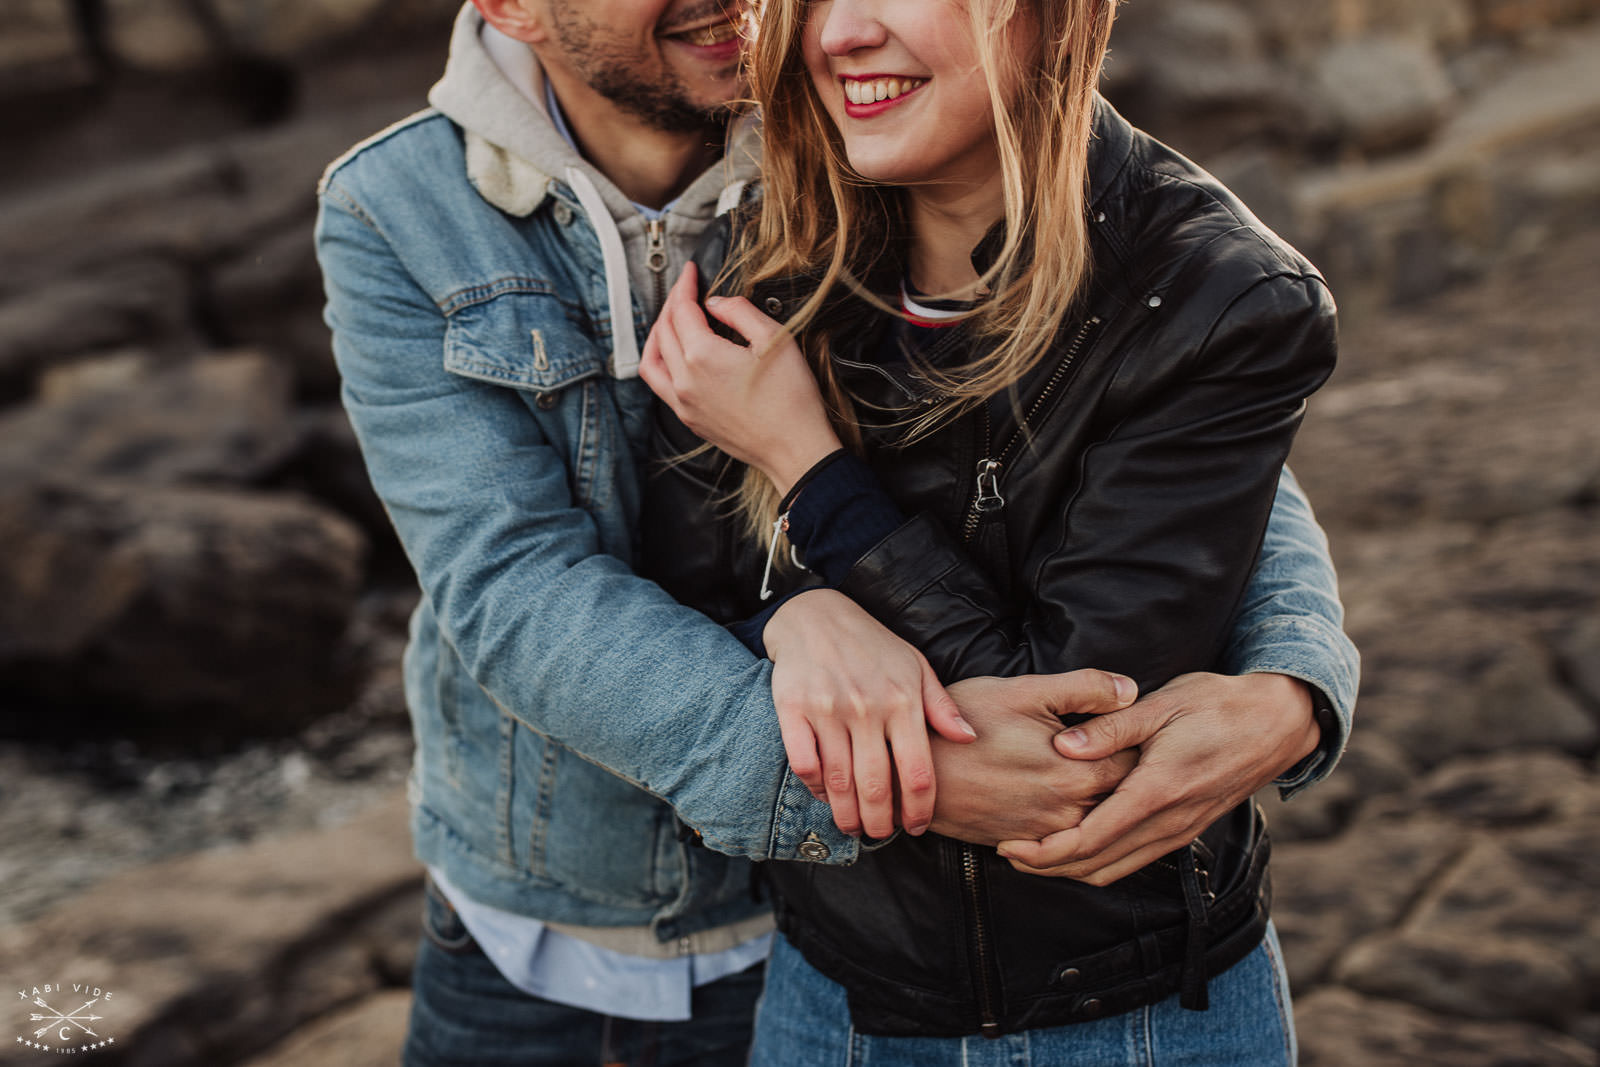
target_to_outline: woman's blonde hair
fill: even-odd
[[[981,280],[992,295],[970,317],[983,353],[965,365],[946,369],[919,368],[937,383],[945,398],[907,425],[907,437],[919,436],[1018,381],[1047,354],[1089,272],[1087,160],[1097,90],[1118,0],[964,0],[992,104],[1005,201],[1005,242]],[[903,244],[906,234],[904,190],[864,180],[851,170],[836,131],[805,67],[800,41],[810,5],[804,0],[764,0],[750,66],[751,92],[762,111],[764,204],[730,265],[747,291],[762,280],[798,275],[817,279],[817,289],[787,321],[816,373],[842,441],[859,450],[860,433],[848,399],[832,374],[826,339],[829,323],[816,317],[831,291],[842,284],[882,306],[863,286],[883,252]],[[752,467],[739,494],[739,507],[757,535],[769,541],[780,501],[771,483]],[[1013,46],[1013,33],[1027,34],[1022,47]]]

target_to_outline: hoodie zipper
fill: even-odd
[[[652,314],[659,314],[666,297],[666,275],[668,260],[664,236],[664,218],[657,217],[646,221],[648,239],[646,264],[653,277],[655,302]]]
[[[1063,356],[1017,428],[1011,435],[997,457],[986,456],[978,461],[975,472],[976,485],[963,527],[963,542],[969,544],[984,516],[1004,509],[1005,501],[999,490],[999,480],[1015,448],[1041,411],[1059,389],[1089,338],[1102,322],[1100,316],[1092,316],[1081,325]],[[979,408],[983,429],[984,451],[988,450],[990,435],[989,413],[986,403]]]

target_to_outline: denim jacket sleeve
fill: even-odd
[[[1343,612],[1327,541],[1300,486],[1288,468],[1284,469],[1257,564],[1245,593],[1224,658],[1223,670],[1236,674],[1268,672],[1289,675],[1310,684],[1316,695],[1323,738],[1317,750],[1276,782],[1284,799],[1327,776],[1342,755],[1350,732],[1359,679],[1360,662],[1357,649],[1342,629]]]
[[[533,395],[446,371],[442,363],[447,328],[446,313],[415,279],[408,261],[351,194],[330,178],[322,197],[316,236],[345,402],[371,475],[443,634],[474,681],[508,715],[667,802],[718,851],[754,858],[854,861],[858,844],[834,828],[830,810],[788,772],[770,694],[770,665],[755,658],[719,624],[681,605],[603,550],[594,517],[575,501],[565,463],[532,414]]]

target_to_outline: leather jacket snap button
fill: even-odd
[[[808,840],[800,845],[798,851],[803,858],[811,861],[820,862],[829,858],[831,852],[827,845],[820,841]]]
[[[1053,978],[1053,985],[1069,990],[1077,987],[1081,980],[1081,971],[1074,967],[1063,967],[1057,971]]]
[[[1081,1003],[1078,1007],[1077,1012],[1082,1018],[1091,1019],[1099,1017],[1105,1009],[1102,1001],[1097,998],[1091,998]]]
[[[767,297],[763,303],[763,307],[768,316],[777,317],[783,312],[783,303],[778,297]]]

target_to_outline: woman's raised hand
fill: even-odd
[[[898,796],[900,825],[913,834],[923,833],[933,819],[936,791],[928,728],[961,745],[977,738],[921,653],[885,628],[855,603],[835,591],[821,588],[795,596],[781,606],[766,626],[763,639],[774,662],[772,690],[790,768],[818,797],[830,803],[836,823],[843,832],[886,838],[896,826],[895,801]]]
[[[783,494],[817,462],[841,446],[829,422],[817,383],[796,342],[784,334],[781,326],[742,297],[710,298],[706,311],[750,341],[746,347],[714,334],[696,299],[698,274],[691,262],[671,289],[643,350],[639,375],[691,430],[729,455],[764,472]]]

